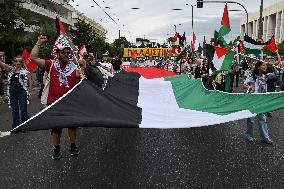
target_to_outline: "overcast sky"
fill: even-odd
[[[196,0],[94,0],[75,0],[69,2],[78,10],[94,20],[108,30],[107,41],[111,42],[118,37],[119,29],[121,30],[121,36],[125,36],[129,41],[134,42],[136,37],[146,38],[156,42],[162,43],[167,38],[174,35],[174,25],[177,25],[177,31],[181,33],[186,32],[186,36],[191,36],[192,31],[191,26],[191,4],[196,5]],[[214,30],[219,30],[224,7],[224,4],[204,4],[204,9],[198,9],[194,6],[194,31],[201,42],[204,35],[209,37],[213,35]],[[232,35],[239,35],[240,29],[239,28],[240,19],[245,16],[245,13],[241,6],[234,4],[228,4],[229,10],[242,10],[237,12],[229,12],[230,16]],[[252,12],[259,11],[260,0],[235,0],[241,3],[247,8],[248,12]],[[264,7],[274,4],[283,0],[264,0]],[[102,11],[105,10],[115,21],[113,21]],[[95,2],[96,1],[103,10],[98,7]],[[138,10],[134,10],[130,8],[141,8]],[[175,11],[171,9],[181,9],[183,10]]]

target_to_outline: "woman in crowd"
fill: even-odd
[[[13,122],[12,127],[14,128],[29,119],[27,108],[27,100],[31,100],[32,84],[31,77],[29,72],[24,66],[24,62],[21,56],[15,56],[12,61],[12,65],[5,64],[0,58],[0,68],[9,71],[8,77],[7,81],[8,81],[8,94],[10,101],[12,110]]]
[[[257,93],[266,93],[267,91],[267,85],[266,83],[267,77],[265,74],[267,67],[266,63],[259,61],[255,64],[255,67],[251,75],[248,75],[244,83],[244,89],[248,91],[248,92]],[[271,144],[273,143],[269,136],[268,131],[267,122],[265,114],[258,114],[257,117],[259,125],[260,134],[261,140],[262,143]],[[252,143],[255,139],[253,137],[253,124],[251,118],[248,118],[247,121],[246,134],[247,140]]]

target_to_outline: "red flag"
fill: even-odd
[[[185,43],[186,39],[185,33],[184,31],[182,38],[182,39]]]
[[[193,33],[193,39],[191,49],[193,52],[195,49],[196,36],[194,32]]]
[[[30,58],[30,54],[25,48],[22,54],[22,57],[24,61],[24,64],[27,70],[31,73],[36,69],[37,65],[32,62]]]
[[[177,31],[175,35],[172,39],[172,42],[176,42],[179,36],[179,33]]]
[[[221,24],[222,26],[226,26],[226,27],[230,28],[230,22],[229,17],[227,4],[226,3],[224,10],[222,19]]]
[[[243,41],[240,41],[239,46],[239,52],[241,53],[245,51],[245,49]]]

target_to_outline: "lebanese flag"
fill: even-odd
[[[87,55],[87,51],[85,45],[82,45],[79,51],[80,56],[83,58]]]
[[[200,79],[190,79],[186,74],[164,77],[152,79],[147,79],[138,73],[121,71],[112,78],[108,79],[107,87],[104,90],[97,86],[89,80],[85,79],[81,81],[65,95],[33,117],[12,131],[43,130],[78,127],[95,127],[118,128],[188,128],[215,125],[227,122],[254,117],[257,115],[273,111],[284,108],[284,93],[248,94],[249,93],[238,94],[215,91],[208,90],[204,88]]]
[[[22,54],[22,57],[24,61],[24,64],[27,70],[31,73],[37,68],[37,65],[31,61],[30,56],[30,54],[25,48]]]
[[[215,68],[220,71],[226,71],[230,70],[232,65],[235,53],[235,52],[229,50],[221,47],[214,46],[215,54],[214,52],[213,63]]]

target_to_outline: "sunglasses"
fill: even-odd
[[[70,52],[66,52],[64,51],[60,53],[63,55],[70,55],[72,53]]]
[[[18,62],[23,63],[23,60],[16,60],[18,59],[14,60],[14,62]]]

